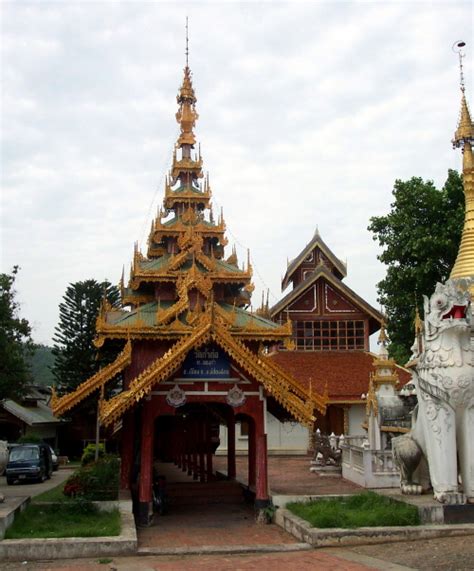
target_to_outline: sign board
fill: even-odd
[[[211,346],[205,346],[198,349],[191,350],[186,357],[183,365],[181,378],[186,379],[225,379],[230,377],[230,371],[229,360],[226,354],[219,347]]]

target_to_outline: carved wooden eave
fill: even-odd
[[[182,219],[178,219],[172,224],[161,223],[161,220],[157,220],[153,228],[153,232],[151,235],[151,242],[160,243],[164,237],[173,237],[178,236],[184,232],[189,228],[189,225],[183,223]],[[206,223],[202,221],[192,226],[195,232],[197,232],[205,238],[223,238],[226,230],[226,226],[225,222],[215,225],[206,224]]]
[[[130,365],[132,358],[132,346],[129,339],[124,348],[114,361],[100,370],[86,381],[82,383],[73,391],[59,398],[54,391],[51,401],[51,405],[54,415],[60,416],[77,405],[95,391],[99,389]]]
[[[221,347],[235,363],[261,383],[267,392],[277,400],[298,421],[306,425],[312,425],[315,419],[313,415],[315,408],[323,415],[326,409],[326,400],[323,396],[310,394],[294,379],[274,363],[260,354],[255,354],[229,332],[226,324],[215,313],[209,313],[202,316],[199,326],[191,334],[184,337],[169,349],[166,354],[157,359],[131,382],[129,388],[108,401],[101,401],[100,418],[103,425],[109,425],[116,421],[129,409],[149,394],[155,385],[167,379],[179,369],[189,351],[211,341]]]
[[[166,209],[171,210],[177,205],[183,203],[188,204],[203,205],[205,209],[209,207],[212,194],[210,190],[204,192],[190,189],[179,191],[172,190],[171,185],[166,185],[165,190],[165,196],[163,204]]]
[[[326,267],[321,265],[316,268],[312,275],[302,282],[273,306],[270,310],[270,314],[274,317],[300,296],[319,279],[323,278],[337,291],[346,297],[358,308],[363,312],[367,314],[378,323],[381,324],[383,320],[383,315],[359,296],[349,287],[334,276]]]
[[[282,281],[281,288],[283,292],[288,287],[291,277],[294,273],[304,262],[306,258],[317,246],[331,262],[342,277],[346,277],[347,273],[346,265],[338,258],[335,255],[332,251],[326,244],[321,237],[317,229],[311,240],[297,257],[290,262]]]
[[[94,341],[95,346],[101,348],[107,339],[174,340],[189,332],[195,325],[197,318],[206,313],[211,313],[211,306],[207,304],[204,311],[191,311],[188,303],[187,284],[185,284],[178,301],[166,309],[159,306],[156,311],[156,320],[153,325],[147,325],[141,317],[141,308],[131,312],[123,312],[124,317],[138,316],[134,322],[127,321],[121,324],[107,321],[107,315],[100,314],[96,323],[96,337]],[[285,342],[292,334],[292,323],[288,321],[281,325],[267,322],[250,313],[246,314],[247,322],[242,326],[236,325],[238,309],[225,310],[218,303],[214,303],[212,311],[221,318],[233,335],[237,337],[248,341],[271,342]],[[181,321],[177,318],[187,310],[186,314]]]

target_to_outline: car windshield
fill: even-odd
[[[37,447],[16,447],[11,450],[9,458],[10,461],[18,461],[35,460],[39,458],[39,451]]]

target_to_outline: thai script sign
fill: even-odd
[[[182,378],[193,379],[222,379],[229,378],[229,374],[230,370],[228,357],[220,348],[212,346],[207,346],[197,349],[193,349],[187,356],[183,364],[182,374]]]

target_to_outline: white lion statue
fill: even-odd
[[[435,498],[440,502],[448,504],[474,503],[474,383],[473,352],[471,342],[471,313],[469,287],[469,280],[449,280],[444,284],[438,283],[431,298],[424,297],[424,328],[420,339],[416,339],[413,348],[414,358],[418,361],[412,378],[417,390],[418,403],[411,432],[392,440],[394,457],[400,467],[402,492],[406,494],[420,494],[423,488],[416,472],[423,457],[427,460],[431,484]]]

